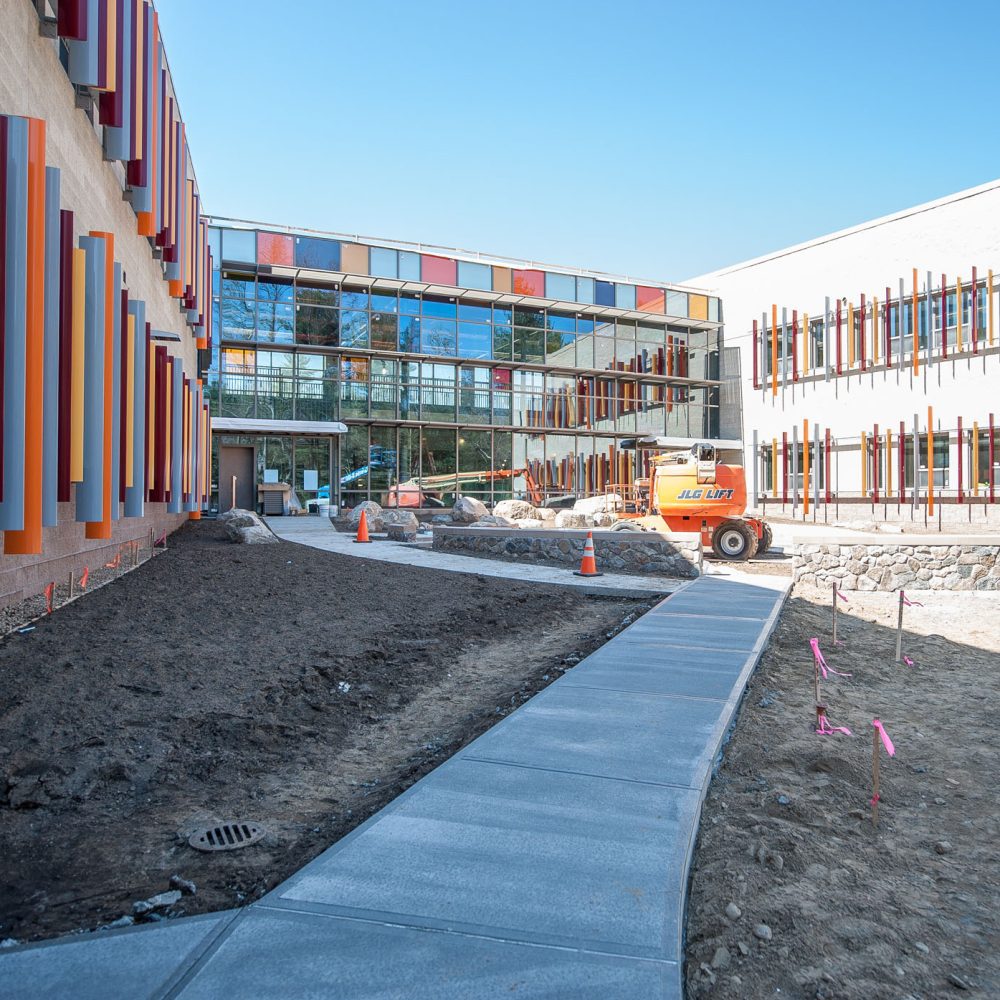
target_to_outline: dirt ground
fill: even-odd
[[[589,597],[572,590],[357,560],[287,543],[249,547],[230,544],[216,524],[202,521],[173,535],[168,552],[0,643],[0,939],[31,940],[106,924],[132,912],[132,903],[166,890],[175,873],[198,887],[166,912],[169,916],[230,907],[256,899],[549,682],[649,606],[631,599]],[[187,846],[187,836],[202,824],[239,819],[264,824],[266,837],[246,849],[207,855]]]
[[[851,594],[840,616],[841,648],[832,646],[829,595],[795,590],[750,687],[737,726],[705,804],[691,881],[686,972],[689,997],[740,998],[774,996],[836,1000],[921,1000],[953,996],[1000,997],[1000,834],[995,717],[1000,685],[1000,596],[989,594],[921,593],[925,607],[906,608],[903,653],[915,661],[912,667],[894,664],[896,594]],[[828,664],[852,677],[829,677],[820,692],[833,726],[847,726],[854,735],[815,735],[812,655],[808,639],[817,636]],[[881,754],[880,826],[875,830],[871,818],[872,719],[879,716],[896,748],[895,758]]]

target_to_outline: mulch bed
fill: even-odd
[[[172,874],[195,882],[198,891],[156,916],[209,911],[249,902],[267,891],[541,688],[649,605],[631,599],[587,597],[576,590],[359,560],[288,543],[238,547],[212,522],[192,523],[171,537],[169,551],[0,644],[0,939],[32,940],[105,924],[132,913],[132,903],[168,889]],[[187,846],[188,834],[201,825],[240,818],[266,828],[264,840],[242,850],[205,855]]]

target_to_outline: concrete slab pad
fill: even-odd
[[[653,615],[647,614],[619,634],[615,641],[624,643],[643,642],[655,642],[692,647],[751,651],[761,631],[761,622],[754,619],[710,619],[702,616],[678,614],[670,615]]]
[[[626,1000],[668,996],[667,983],[678,976],[673,964],[618,958],[558,948],[532,946],[505,941],[255,906],[179,995],[184,1000],[217,1000],[220,996],[245,1000],[271,1000],[338,997],[353,1000],[463,1000],[509,996],[533,1000]]]
[[[233,914],[228,912],[173,920],[139,927],[81,935],[0,952],[0,994],[7,1000],[38,1000],[42,998],[70,997],[74,1000],[131,1000],[157,995],[174,979],[177,972],[195,959]]]
[[[719,720],[720,702],[676,697],[649,698],[646,694],[564,685],[560,682],[542,692],[499,726],[482,735],[462,752],[462,758],[489,760],[621,779],[701,788],[715,745],[711,738]]]
[[[653,695],[675,695],[726,700],[746,662],[748,653],[737,650],[710,650],[675,647],[653,642],[633,642],[624,647],[611,643],[597,650],[582,663],[565,674],[559,684],[638,692]]]
[[[695,791],[453,758],[266,897],[266,904],[302,908],[309,903],[335,914],[641,957],[678,961],[680,950],[680,917],[689,843],[695,827],[700,795]]]

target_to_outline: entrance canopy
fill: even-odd
[[[213,417],[211,425],[213,433],[280,435],[290,435],[316,437],[321,436],[334,436],[347,433],[348,428],[344,423],[337,421],[312,421],[244,418]]]

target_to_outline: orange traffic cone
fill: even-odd
[[[604,575],[597,570],[594,545],[592,532],[588,531],[585,544],[580,570],[574,571],[574,575],[585,577],[594,577]]]
[[[369,536],[366,513],[363,509],[362,511],[358,526],[357,535],[355,539],[355,543],[370,543],[371,540]]]

